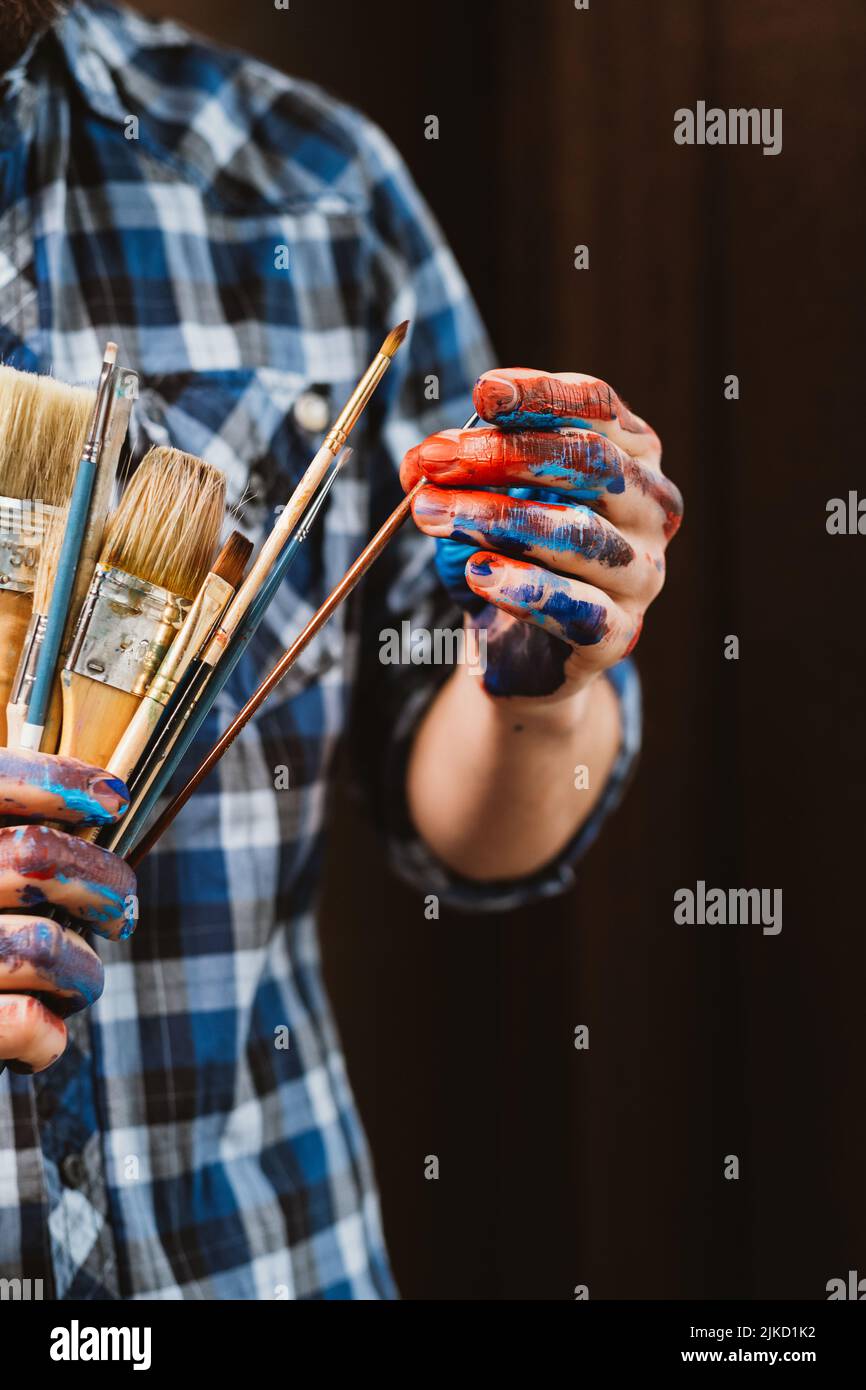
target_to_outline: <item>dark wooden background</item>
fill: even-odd
[[[424,919],[420,898],[388,879],[369,831],[341,815],[323,922],[328,968],[351,1074],[374,1150],[395,1270],[405,1297],[431,1299],[568,1299],[579,1282],[596,1298],[824,1298],[827,1279],[866,1268],[864,1074],[864,843],[863,580],[866,537],[827,536],[826,500],[865,486],[862,459],[863,82],[866,12],[860,0],[595,1],[582,13],[567,0],[441,0],[429,7],[398,0],[293,0],[285,13],[263,0],[147,3],[329,88],[373,115],[397,141],[456,249],[493,333],[501,363],[593,371],[613,383],[662,433],[668,470],[687,495],[687,523],[670,556],[669,583],[638,648],[646,697],[646,753],[627,803],[586,862],[577,893],[548,907],[501,917]],[[709,105],[783,107],[784,150],[773,159],[756,148],[681,148],[673,142],[673,111],[703,98]],[[710,885],[783,888],[784,930],[674,926],[672,893],[701,879]],[[572,269],[574,244],[590,245],[590,272]],[[440,1156],[441,1181],[423,1180],[423,1157]],[[576,1024],[590,1025],[590,1051],[573,1050]],[[723,1180],[727,1153],[740,1155],[741,1180]],[[725,374],[739,375],[741,400],[724,401]],[[723,660],[725,635],[740,636],[740,661]],[[440,141],[423,139],[424,116],[440,117]]]

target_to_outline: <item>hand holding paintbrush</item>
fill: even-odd
[[[307,532],[297,524],[305,518],[308,528],[336,475],[346,440],[405,335],[406,325],[402,324],[386,339],[304,476],[264,546],[247,580],[241,586],[204,650],[204,669],[213,671],[226,652],[249,638],[254,628],[247,615],[257,623],[293,553],[292,540],[299,541]],[[110,684],[106,673],[131,659],[146,667],[149,678],[154,674],[153,650],[147,642],[128,641],[130,627],[114,628],[108,637],[108,619],[93,632],[101,587],[113,566],[130,561],[129,546],[135,547],[137,569],[146,568],[141,562],[141,538],[133,535],[134,524],[130,518],[130,488],[108,532],[106,548],[82,614],[64,674],[65,691],[73,690],[72,676],[85,678],[96,684]],[[139,726],[125,743],[122,737],[113,740],[119,742],[118,759],[128,765],[144,743],[147,722],[158,723],[159,695],[168,693],[181,674],[193,647],[191,622],[186,644],[181,646],[182,660],[160,667],[146,715],[139,715]],[[62,748],[80,746],[89,722],[67,709],[67,697],[64,693],[65,727]],[[103,854],[106,866],[122,862],[94,845],[81,845],[80,853]],[[118,694],[135,695],[140,699],[147,687],[144,681],[141,694],[129,687],[131,677],[128,670],[121,688],[114,684]],[[385,527],[376,539],[380,550],[403,516],[394,516],[389,529]],[[90,724],[102,724],[103,702],[97,698],[91,710]],[[171,522],[160,516],[154,525],[159,536],[171,536]],[[170,604],[166,602],[160,620],[166,630],[178,626],[169,614]],[[124,718],[119,720],[121,734],[135,716],[127,705]],[[141,586],[140,575],[122,571],[123,578]],[[3,865],[0,851],[0,902],[3,894]],[[62,833],[41,826],[42,835],[50,837]],[[93,698],[94,692],[84,688],[78,695]],[[142,508],[152,525],[154,521],[150,508]],[[70,876],[65,868],[61,880],[67,883]],[[120,785],[109,777],[107,784],[116,788]],[[58,932],[63,930],[60,924],[51,924]],[[0,1016],[0,1042],[2,1046],[2,1020]],[[126,503],[126,516],[120,515]],[[167,630],[166,645],[171,643]],[[42,878],[54,879],[42,872]],[[120,711],[115,697],[115,711]],[[174,596],[166,591],[167,600]]]
[[[76,760],[17,749],[0,749],[0,800],[12,825],[0,828],[0,1072],[8,1060],[11,1071],[35,1072],[49,1065],[65,1050],[66,1030],[63,1019],[93,1003],[102,992],[103,966],[97,954],[82,936],[51,917],[55,909],[65,911],[98,934],[115,941],[129,936],[135,926],[135,875],[119,858],[73,835],[84,826],[103,826],[116,820],[127,807],[127,793],[121,782]],[[31,823],[49,819],[53,825]]]
[[[93,1002],[101,990],[102,966],[92,949],[53,914],[68,913],[104,935],[123,939],[135,926],[134,876],[119,858],[88,842],[94,829],[116,819],[126,809],[128,794],[121,780],[72,756],[52,757],[27,750],[0,751],[0,795],[11,818],[53,820],[51,825],[16,825],[0,831],[0,908],[14,909],[16,916],[0,917],[0,1057],[25,1058],[26,1070],[46,1065],[64,1048],[64,1015]],[[250,544],[237,535],[223,551],[214,572],[206,576],[224,514],[224,479],[198,458],[159,448],[147,455],[110,523],[101,560],[80,619],[65,676],[63,753],[76,755],[114,746],[124,731],[190,600],[197,594],[201,636],[209,629],[241,578]],[[16,972],[10,992],[1,992],[7,971]],[[108,755],[91,760],[104,767]]]

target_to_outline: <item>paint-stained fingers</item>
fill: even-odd
[[[640,622],[601,590],[591,585],[494,552],[478,551],[467,561],[466,584],[479,596],[516,618],[533,623],[569,644],[581,658],[581,665],[589,669],[603,669],[633,649],[640,632]]]
[[[592,430],[502,430],[487,427],[473,430],[446,430],[430,436],[406,454],[400,471],[403,488],[409,491],[422,476],[441,486],[512,488],[526,486],[555,490],[593,507],[622,530],[666,542],[679,526],[683,511],[682,496],[674,484],[646,461],[634,459],[622,448],[602,434]]]
[[[129,803],[129,792],[122,781],[108,773],[78,760],[19,749],[1,748],[0,753],[0,817],[13,817],[19,822],[24,819],[43,819],[78,825],[99,826],[114,823],[125,813]]]
[[[0,994],[0,1059],[7,1059],[10,1071],[27,1073],[42,1071],[59,1058],[65,1050],[67,1042],[67,1031],[65,1023],[38,999],[30,995]]]
[[[482,375],[476,383],[473,395],[474,407],[482,419],[503,428],[558,428],[569,425],[594,430],[605,435],[627,452],[654,467],[660,466],[661,446],[658,436],[648,423],[635,414],[609,385],[594,376],[573,372],[551,373],[529,368],[497,368]]]
[[[37,994],[55,1013],[64,1018],[89,1006],[101,996],[104,982],[104,969],[99,957],[81,936],[65,929],[57,922],[36,916],[0,915],[0,1003],[3,993],[10,991]]]
[[[401,469],[401,480],[407,492],[423,475],[437,484],[474,487],[527,485],[564,491],[587,503],[607,494],[619,495],[626,489],[624,468],[630,457],[596,430],[566,428],[559,431],[534,429],[502,430],[490,425],[469,429],[446,429],[430,436],[406,453]]]
[[[618,598],[635,598],[645,605],[657,596],[664,582],[663,546],[657,545],[655,555],[644,547],[636,550],[616,527],[588,506],[537,501],[512,497],[505,494],[430,486],[421,490],[413,504],[413,514],[420,529],[438,538],[449,538],[517,558],[533,560],[546,568],[578,577]]]
[[[136,879],[130,867],[121,859],[100,847],[49,827],[30,825],[0,829],[0,908],[20,908],[38,911],[42,904],[51,904],[64,908],[100,935],[116,940],[124,939],[133,933],[137,921]]]

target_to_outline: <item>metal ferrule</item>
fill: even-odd
[[[326,435],[323,443],[335,456],[346,443],[353,428],[391,363],[391,359],[384,354],[378,353],[358,383],[334,424]]]
[[[232,586],[218,575],[210,573],[188,612],[182,629],[147,691],[147,696],[163,706],[167,705],[179,681],[206,641],[234,593]]]
[[[20,593],[32,593],[44,534],[49,518],[62,510],[31,499],[0,497],[0,589]]]
[[[190,606],[189,601],[118,569],[97,566],[74,636],[65,670],[140,697],[144,695],[179,629]]]
[[[14,705],[21,704],[28,705],[35,676],[36,667],[47,621],[47,614],[32,613],[27,629],[23,646],[10,691],[9,704]]]

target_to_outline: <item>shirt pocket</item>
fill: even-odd
[[[301,373],[262,367],[253,369],[144,375],[135,414],[132,447],[136,459],[152,444],[168,444],[206,459],[226,475],[228,512],[223,537],[236,527],[253,542],[255,555],[314,455],[350,387],[343,380],[315,381]],[[245,653],[220,696],[217,707],[222,717],[232,717],[275,663],[345,571],[362,543],[367,508],[366,495],[354,455],[341,473]],[[253,720],[272,717],[274,711],[346,660],[345,608],[341,607],[304,651]]]

